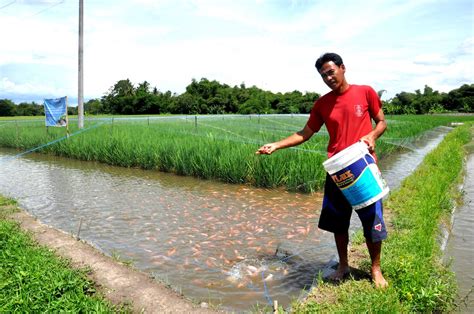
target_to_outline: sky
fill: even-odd
[[[317,1],[275,0],[84,0],[84,99],[101,98],[118,80],[129,79],[136,86],[145,80],[162,92],[183,93],[192,80],[204,78],[232,86],[243,84],[249,87],[254,85],[265,90],[284,93],[293,91],[326,93],[330,90],[322,81],[314,66],[316,59],[325,52],[336,52],[342,56],[346,69],[346,77],[349,83],[371,85],[376,91],[385,90],[382,99],[388,100],[401,92],[423,91],[425,84],[441,92],[448,92],[465,84],[474,84],[474,0],[321,0]],[[78,86],[78,0],[0,0],[0,99],[42,103],[44,98],[69,97],[72,105],[77,104]]]

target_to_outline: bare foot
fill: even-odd
[[[350,271],[348,266],[343,266],[339,265],[337,269],[330,275],[329,274],[328,279],[332,281],[339,282],[343,280],[349,273],[349,271]]]
[[[372,270],[372,280],[374,283],[376,288],[383,288],[381,289],[388,287],[388,283],[383,276],[381,271],[378,269],[376,270]]]

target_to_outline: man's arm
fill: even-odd
[[[379,112],[373,119],[376,124],[374,129],[368,134],[362,137],[360,140],[366,142],[368,146],[369,151],[372,152],[374,151],[376,145],[375,143],[378,138],[383,134],[387,127],[383,111],[381,108]]]
[[[296,132],[288,137],[277,142],[265,144],[256,151],[256,154],[271,154],[275,151],[279,149],[295,146],[305,142],[315,133],[310,127],[306,124],[304,128],[300,131]]]

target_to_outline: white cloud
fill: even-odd
[[[130,78],[135,85],[145,80],[158,89],[181,93],[193,78],[198,79],[204,77],[235,86],[243,82],[276,92],[297,90],[324,93],[328,91],[314,68],[315,59],[325,51],[340,52],[348,69],[347,76],[351,83],[373,85],[375,89],[387,89],[387,96],[403,91],[412,91],[428,84],[434,88],[453,89],[459,81],[472,79],[473,35],[458,25],[472,26],[472,17],[457,20],[460,24],[443,28],[443,32],[429,30],[439,30],[439,24],[452,18],[439,7],[443,2],[435,0],[413,1],[387,0],[313,2],[303,1],[170,1],[133,0],[110,3],[98,2],[85,2],[84,68],[86,97],[99,97],[120,79]],[[4,83],[3,88],[41,90],[50,92],[60,88],[74,94],[77,89],[77,3],[66,2],[29,19],[22,18],[56,2],[44,0],[41,6],[26,5],[27,1],[0,10],[0,40],[5,43],[0,51],[0,71],[11,71],[14,66],[21,65],[23,69],[31,65],[31,73],[22,77],[20,72],[13,76],[9,73],[0,73],[0,79],[8,77],[17,87]],[[61,71],[56,80],[49,79],[44,72]],[[434,18],[425,13],[428,7],[430,14],[440,14]],[[423,25],[418,29],[411,29],[411,25]],[[460,0],[452,5],[462,5],[464,0]],[[48,89],[46,81],[56,86]],[[46,79],[36,79],[43,75]]]
[[[2,77],[0,80],[0,91],[8,92],[10,94],[15,94],[26,95],[30,94],[39,95],[56,95],[65,94],[63,89],[50,84],[49,82],[21,83],[19,84],[12,81],[7,77]]]
[[[42,62],[50,64],[69,64],[77,49],[77,36],[75,39],[71,30],[56,22],[47,21],[27,20],[21,21],[17,18],[13,17],[2,17],[0,20],[0,29],[3,30],[0,37],[1,41],[5,43],[0,51],[0,64],[17,63],[26,63],[34,61],[38,56],[42,56]]]

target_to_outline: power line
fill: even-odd
[[[0,9],[6,8],[7,7],[15,3],[17,1],[15,0],[7,4],[0,7]]]
[[[50,9],[63,3],[64,3],[64,0],[61,0],[60,2],[52,4],[52,5],[42,10],[41,10],[34,14],[28,17],[33,17],[38,15]]]

